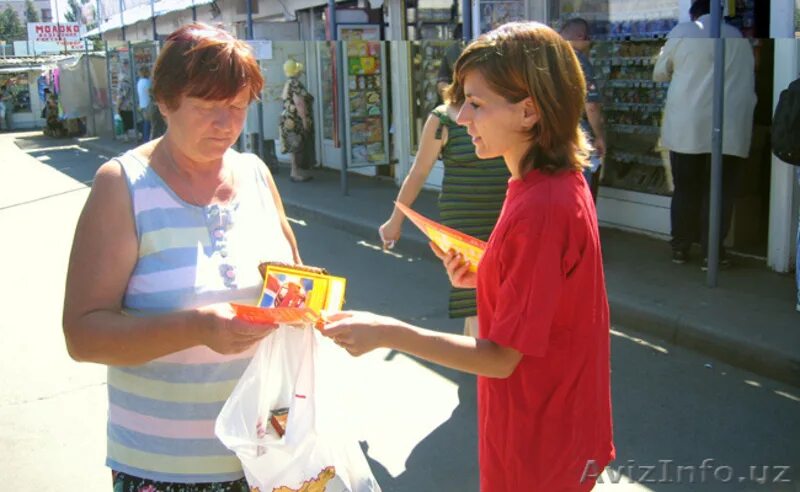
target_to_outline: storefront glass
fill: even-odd
[[[657,3],[639,0],[550,0],[551,25],[558,30],[567,19],[581,17],[589,23],[593,43],[589,57],[594,67],[596,83],[601,94],[605,125],[607,151],[601,173],[601,185],[651,194],[670,195],[672,190],[668,154],[659,144],[660,128],[668,84],[653,82],[652,77],[655,61],[668,33],[678,22],[678,0]]]
[[[794,20],[795,30],[795,34],[796,38],[800,39],[800,0],[795,0]]]
[[[317,45],[317,52],[319,63],[319,71],[321,82],[320,86],[322,105],[323,110],[320,115],[322,134],[323,139],[330,140],[334,140],[335,117],[336,113],[333,109],[335,105],[334,102],[334,75],[335,71],[333,65],[335,46],[334,42],[319,42]]]
[[[412,104],[411,111],[413,128],[412,135],[412,147],[416,149],[423,125],[431,111],[443,102],[437,84],[442,63],[447,63],[447,58],[455,58],[447,52],[458,52],[461,45],[461,16],[459,0],[419,0],[407,3],[407,36],[409,40],[412,72]]]
[[[481,33],[487,32],[508,22],[526,20],[526,15],[525,2],[522,0],[480,0],[479,5],[479,28]]]

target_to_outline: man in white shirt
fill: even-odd
[[[710,38],[710,0],[694,0],[691,9],[692,21],[678,24],[669,34],[655,66],[653,80],[660,82],[670,81],[661,133],[661,144],[669,150],[674,184],[671,212],[673,263],[685,263],[692,243],[699,238],[702,248],[704,270],[707,256],[710,166],[712,131],[714,40]],[[722,212],[720,238],[724,240],[730,228],[736,184],[740,168],[749,154],[755,104],[754,59],[750,44],[735,27],[722,23],[721,34],[725,39],[725,81],[723,139]],[[729,266],[729,260],[723,249],[720,255],[720,266]]]
[[[139,113],[142,124],[141,130],[142,134],[142,141],[146,142],[150,140],[150,117],[149,112],[151,81],[149,77],[149,68],[145,66],[139,67],[139,73],[140,77],[137,82],[137,96]]]

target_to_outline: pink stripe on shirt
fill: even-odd
[[[109,419],[110,423],[123,427],[129,430],[144,434],[161,437],[183,439],[207,439],[214,436],[215,420],[176,420],[153,417],[144,415],[124,409],[114,404],[109,404]]]
[[[236,354],[221,354],[216,352],[204,345],[193,347],[158,358],[157,362],[171,363],[191,365],[215,363],[219,363],[251,358],[258,344],[255,344],[243,352]]]

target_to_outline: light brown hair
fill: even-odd
[[[521,164],[522,172],[531,168],[549,172],[555,172],[568,169],[581,170],[588,165],[588,156],[591,149],[579,124],[585,105],[586,89],[580,65],[570,44],[550,28],[537,22],[507,23],[483,35],[466,47],[454,66],[454,78],[463,89],[465,75],[476,69],[487,82],[493,92],[502,95],[508,102],[515,103],[531,97],[540,119],[529,131],[531,145]]]
[[[259,66],[248,45],[220,28],[201,23],[193,23],[181,27],[168,36],[154,67],[152,91],[156,100],[174,111],[179,105],[182,97],[193,97],[210,100],[228,100],[233,98],[243,89],[249,89],[251,103],[258,98],[264,83]]]

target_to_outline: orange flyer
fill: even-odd
[[[257,307],[233,303],[231,304],[239,318],[253,323],[278,324],[316,323],[321,320],[324,312],[330,310],[340,310],[344,302],[346,278],[338,277],[311,272],[302,269],[285,266],[268,265],[265,272],[261,296]]]
[[[408,207],[398,202],[395,202],[396,207],[402,212],[435,244],[443,251],[447,252],[452,249],[461,254],[470,262],[470,271],[476,272],[478,264],[486,248],[486,242],[460,232],[431,220],[414,211]]]

